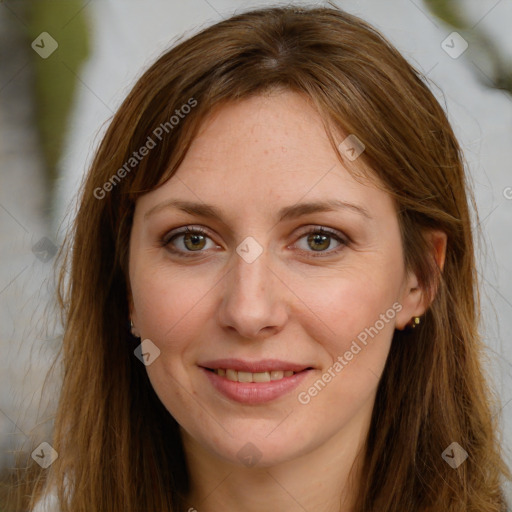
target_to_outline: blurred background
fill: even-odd
[[[254,7],[285,4],[281,2],[216,0],[30,0],[4,0],[0,2],[0,349],[0,496],[6,489],[9,475],[19,453],[29,454],[44,442],[51,442],[52,415],[59,388],[58,372],[46,377],[58,349],[62,330],[55,314],[53,263],[75,205],[75,195],[106,125],[138,77],[165,49],[202,28],[238,12]],[[481,331],[488,348],[486,368],[501,403],[494,413],[502,418],[504,456],[512,466],[512,43],[512,2],[508,0],[338,0],[336,5],[363,18],[381,30],[412,64],[427,76],[432,90],[446,110],[465,153],[480,216],[478,228],[484,233],[478,247],[478,264],[484,312]],[[298,5],[326,5],[326,2],[294,2]]]

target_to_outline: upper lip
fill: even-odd
[[[290,362],[274,359],[267,359],[256,361],[249,361],[232,358],[225,359],[221,359],[206,361],[198,365],[213,370],[221,368],[222,369],[232,369],[238,371],[242,371],[254,373],[258,373],[268,371],[291,371],[298,372],[311,367],[310,365]]]

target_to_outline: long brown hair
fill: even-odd
[[[280,86],[311,98],[323,118],[335,152],[334,131],[358,136],[366,148],[360,159],[372,169],[396,201],[406,267],[415,271],[422,286],[434,297],[421,326],[408,334],[396,330],[387,362],[378,387],[355,508],[356,512],[451,511],[504,512],[506,506],[501,486],[512,477],[501,456],[498,440],[498,416],[491,413],[498,400],[492,395],[482,368],[483,346],[477,329],[480,311],[470,209],[474,205],[461,151],[445,114],[421,76],[375,29],[356,17],[334,8],[262,8],[240,14],[207,28],[165,53],[143,74],[113,118],[81,189],[78,212],[65,244],[59,296],[66,323],[62,349],[63,382],[55,423],[53,446],[60,456],[34,487],[32,504],[46,487],[56,487],[62,512],[173,511],[182,508],[189,482],[177,423],[155,395],[144,367],[133,353],[139,341],[129,334],[128,246],[135,201],[173,176],[205,117],[215,108]],[[441,275],[432,260],[425,233],[432,228],[443,230],[448,238],[446,261]],[[468,459],[454,470],[441,455],[455,441],[468,453]],[[156,144],[136,163],[133,154],[150,141]],[[176,109],[185,114],[175,123]]]

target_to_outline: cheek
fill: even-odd
[[[330,421],[326,422],[325,429],[329,430],[329,426],[344,424],[370,403],[374,396],[387,359],[394,331],[394,323],[397,312],[401,309],[401,305],[397,303],[393,285],[384,286],[383,279],[373,275],[371,279],[364,279],[361,274],[352,278],[336,279],[326,280],[322,294],[318,291],[314,292],[309,303],[315,315],[308,314],[309,322],[303,324],[309,335],[321,345],[323,350],[322,368],[315,380],[297,390],[297,399],[310,417],[324,418],[328,410]]]
[[[309,337],[322,346],[322,369],[315,380],[297,390],[297,398],[300,404],[307,405],[313,416],[323,417],[326,410],[330,410],[335,424],[343,424],[373,398],[387,359],[394,331],[395,317],[402,307],[397,301],[401,270],[399,265],[374,261],[373,265],[364,266],[316,281],[315,287],[302,281],[301,296],[308,297],[307,304],[314,314],[303,309],[303,328],[308,331]]]
[[[398,296],[400,273],[400,269],[392,266],[383,266],[375,265],[371,267],[342,271],[337,275],[326,275],[318,279],[297,281],[294,290],[303,301],[296,306],[302,308],[302,313],[297,313],[306,324],[312,338],[323,341],[332,357],[342,354],[349,349],[352,341],[358,338],[364,342],[365,334],[371,339],[390,339],[394,330],[394,320],[400,305],[393,307]],[[374,338],[367,333],[370,329]]]
[[[151,364],[146,367],[147,373],[154,390],[162,402],[177,421],[185,424],[189,415],[198,416],[194,401],[190,399],[193,388],[189,374],[186,369],[188,363],[193,363],[193,340],[201,339],[201,331],[208,316],[206,309],[208,301],[208,292],[211,292],[217,280],[207,278],[205,273],[201,273],[201,278],[191,269],[171,269],[169,265],[157,265],[153,263],[144,267],[144,272],[134,272],[132,288],[134,306],[136,311],[138,325],[142,338],[151,340],[160,350],[158,358]]]
[[[134,272],[132,287],[134,307],[136,311],[138,326],[142,336],[150,339],[158,346],[172,352],[181,350],[186,344],[194,330],[198,330],[202,324],[196,320],[204,313],[208,293],[213,291],[216,281],[206,273],[201,273],[201,277],[194,275],[194,268],[172,268],[168,265],[147,265],[141,273]]]

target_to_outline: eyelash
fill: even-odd
[[[172,236],[168,233],[160,239],[161,246],[166,248],[173,253],[181,257],[195,257],[197,253],[206,252],[201,250],[195,251],[183,251],[171,248],[171,242],[180,236],[188,234],[196,234],[212,239],[203,228],[186,226],[185,228],[172,234]],[[316,253],[308,251],[302,251],[309,254],[309,256],[314,258],[330,256],[339,252],[350,243],[348,239],[340,235],[337,231],[322,227],[314,227],[301,234],[301,236],[297,239],[299,240],[310,234],[317,234],[326,235],[334,239],[341,244],[339,247],[333,250],[323,251],[319,251]]]

